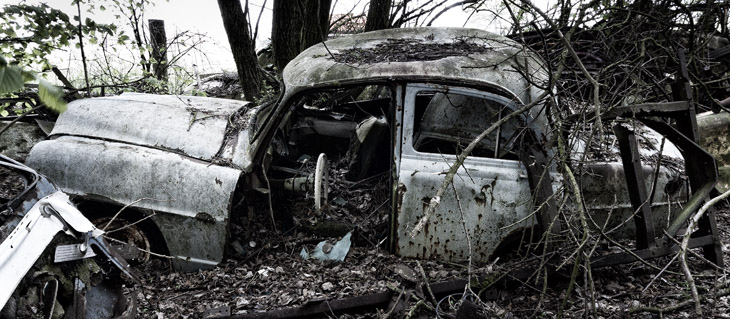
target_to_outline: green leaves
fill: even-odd
[[[0,65],[0,94],[10,93],[19,91],[24,88],[24,83],[21,70],[19,68],[5,64],[6,65]]]
[[[38,91],[38,95],[41,101],[50,109],[56,112],[61,113],[65,111],[67,107],[66,102],[62,99],[63,91],[58,87],[42,79],[38,78],[39,82]]]
[[[42,103],[50,109],[60,113],[66,110],[66,103],[63,99],[63,93],[61,89],[48,82],[40,77],[35,72],[26,71],[15,65],[9,65],[5,59],[0,56],[0,95],[15,93],[24,90],[24,83],[35,80],[38,80],[38,96]],[[0,108],[0,116],[5,117],[10,113],[4,108]]]
[[[65,13],[43,3],[35,5],[24,4],[22,1],[21,4],[0,6],[0,55],[11,58],[13,62],[22,65],[49,65],[47,58],[49,54],[55,50],[69,46],[71,40],[78,38],[79,26],[72,21],[79,21],[79,16],[70,17]],[[116,26],[96,23],[93,19],[85,18],[81,27],[85,40],[96,41],[106,35],[113,35],[116,30]]]

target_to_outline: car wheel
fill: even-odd
[[[112,220],[112,217],[100,217],[91,221],[99,228],[106,232],[105,236],[109,242],[117,251],[120,255],[128,261],[139,264],[149,261],[151,254],[152,245],[150,240],[146,233],[134,223],[122,218],[117,218]]]

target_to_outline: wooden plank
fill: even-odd
[[[669,255],[678,251],[679,247],[675,244],[666,242],[655,247],[633,251],[633,255],[627,252],[624,252],[613,254],[596,257],[591,260],[591,267],[596,268],[632,262],[638,261],[640,258],[644,260]],[[709,235],[690,239],[688,248],[694,248],[703,247],[712,244],[714,239]]]
[[[631,203],[635,213],[634,220],[636,231],[636,242],[637,248],[642,249],[647,248],[654,243],[655,234],[651,210],[651,204],[648,198],[643,169],[634,132],[619,124],[614,127],[614,131],[618,140],[624,169],[624,173]]]

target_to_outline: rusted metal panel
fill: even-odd
[[[403,126],[399,162],[394,232],[396,253],[404,256],[459,261],[470,256],[466,233],[470,236],[473,259],[486,260],[511,233],[537,225],[539,221],[532,212],[533,205],[541,206],[542,202],[534,203],[533,193],[524,161],[535,156],[520,153],[522,157],[509,160],[490,158],[474,154],[466,159],[453,183],[453,189],[449,189],[440,200],[441,204],[423,231],[414,238],[408,237],[410,230],[423,215],[425,208],[443,181],[445,173],[457,158],[447,152],[443,153],[415,151],[416,140],[430,134],[446,140],[452,137],[477,135],[489,125],[484,112],[464,109],[470,107],[458,94],[468,94],[490,100],[509,105],[511,101],[503,97],[495,97],[483,92],[436,85],[419,84],[408,86],[403,104],[403,120],[398,123]],[[606,161],[585,163],[586,173],[579,176],[588,211],[599,226],[606,226],[604,230],[622,238],[634,238],[636,229],[634,223],[626,223],[634,214],[623,166],[620,162],[618,146],[608,150],[613,158]],[[650,195],[654,178],[660,186],[649,204],[657,214],[652,214],[650,222],[660,225],[667,225],[668,220],[679,211],[675,204],[686,199],[686,185],[682,182],[680,168],[663,165],[654,176],[656,163],[639,163],[637,167],[648,178],[641,183],[641,190]],[[420,122],[420,126],[415,123],[416,92],[430,91],[448,92],[448,99],[438,93],[427,103],[439,103],[445,101],[455,109],[463,108],[454,112],[440,110],[434,114],[427,114],[431,104],[420,119],[439,122],[435,124]],[[514,133],[517,127],[540,128],[540,120],[525,118],[527,125],[507,124],[496,134],[483,143],[487,149],[509,148],[511,141],[503,138]],[[662,159],[681,162],[681,154],[673,144],[667,142],[661,153]],[[548,166],[549,176],[542,187],[551,187],[550,194],[561,187],[561,181],[554,169]],[[659,149],[642,148],[636,157],[653,158],[660,156]],[[644,140],[660,141],[661,135],[642,126]],[[579,159],[586,144],[579,144],[573,155]],[[471,142],[471,138],[464,138],[462,147]],[[544,216],[543,224],[551,222],[550,216]],[[463,211],[465,222],[460,221]]]
[[[523,73],[517,70],[525,70],[525,62],[529,63],[532,76],[539,81],[547,78],[546,65],[533,53],[512,40],[483,30],[458,28],[409,28],[382,30],[333,39],[327,42],[327,47],[321,44],[310,47],[289,63],[285,69],[283,75],[287,90],[297,91],[297,87],[307,87],[315,84],[347,81],[351,79],[414,77],[452,78],[485,83],[491,83],[497,87],[504,88],[506,92],[515,92],[523,102],[529,100],[528,96],[535,93],[525,90],[527,86]],[[466,46],[463,50],[443,50],[445,55],[437,59],[397,59],[378,59],[374,61],[358,61],[350,63],[343,63],[332,57],[352,49],[370,50],[383,45],[387,45],[389,41],[409,41],[417,47],[420,45],[427,46],[451,45],[462,40]]]
[[[665,142],[662,150],[659,145],[664,137],[658,132],[637,121],[631,124],[636,131],[637,142],[641,145],[634,156],[637,161],[636,170],[641,170],[641,174],[646,177],[641,181],[641,186],[627,187],[625,166],[621,161],[620,143],[607,143],[601,151],[602,160],[590,160],[583,162],[581,174],[576,176],[581,187],[586,207],[592,218],[602,228],[605,224],[604,231],[609,231],[618,238],[635,238],[636,227],[631,221],[636,210],[632,204],[632,192],[644,191],[647,199],[652,191],[652,184],[656,181],[657,186],[653,196],[647,203],[651,209],[651,223],[660,229],[666,228],[669,220],[675,217],[681,209],[679,203],[684,203],[687,199],[688,189],[686,181],[682,173],[684,162],[681,152],[669,138]],[[620,107],[610,112],[613,117],[623,114],[643,114],[649,116],[659,115],[661,104],[642,104],[631,108]],[[579,141],[572,152],[573,161],[581,161],[588,147],[584,141]],[[672,112],[686,108],[686,103],[670,103],[668,107]],[[657,172],[656,168],[657,163],[661,166]]]
[[[604,163],[590,163],[585,166],[585,173],[578,177],[585,200],[585,205],[593,220],[600,226],[605,226],[604,232],[611,230],[610,234],[620,238],[634,238],[635,227],[634,223],[630,221],[634,212],[626,182],[624,167],[620,162],[608,162]],[[661,167],[656,178],[658,187],[650,203],[652,210],[652,223],[661,228],[666,228],[668,220],[674,217],[681,209],[679,203],[684,203],[687,198],[687,191],[686,182],[681,177],[681,172],[667,167]],[[643,174],[648,177],[644,181],[644,192],[650,194],[656,168],[646,164],[642,166]]]
[[[455,161],[456,155],[418,151],[413,147],[416,133],[416,96],[419,92],[444,88],[431,85],[415,85],[406,90],[403,120],[401,124],[403,128],[398,183],[398,198],[396,210],[395,252],[402,256],[457,261],[466,260],[470,254],[469,240],[471,244],[471,256],[476,260],[487,260],[502,241],[513,231],[530,227],[536,223],[534,216],[530,214],[532,205],[530,188],[526,169],[519,160],[505,160],[473,156],[466,159],[453,181],[453,188],[446,191],[437,210],[423,230],[413,238],[409,237],[410,230],[423,215],[428,203],[443,181],[445,173]],[[444,113],[439,118],[441,126],[453,127],[456,131],[469,130],[459,124],[464,118]],[[457,92],[488,100],[499,100],[503,103],[510,103],[507,99],[474,91],[450,88],[449,93]],[[476,123],[485,119],[475,115],[472,121]],[[443,100],[436,96],[432,102],[437,103]],[[456,99],[444,99],[449,101],[456,104]],[[427,128],[432,125],[420,124]],[[425,120],[430,116],[424,115]]]
[[[40,143],[33,148],[28,164],[55,180],[65,192],[124,205],[139,201],[132,206],[157,211],[158,215],[154,218],[165,238],[172,256],[183,256],[191,263],[183,262],[178,264],[185,269],[185,263],[209,268],[222,259],[231,202],[241,171],[192,159],[172,153],[144,147],[79,137],[64,136],[54,140]]]
[[[216,158],[226,140],[226,131],[231,117],[240,109],[248,107],[250,103],[233,100],[185,96],[126,93],[119,96],[77,100],[69,104],[68,110],[58,119],[51,136],[69,135],[91,137],[161,149],[203,160],[210,161]],[[228,154],[229,161],[233,154]]]
[[[455,261],[462,261],[468,259],[469,251],[466,235],[470,235],[473,260],[487,260],[498,246],[513,230],[529,227],[535,224],[535,218],[530,216],[531,200],[526,171],[521,167],[521,163],[487,159],[467,159],[454,180],[454,189],[449,189],[441,199],[441,204],[431,220],[415,238],[408,237],[411,229],[423,215],[424,209],[445,176],[439,173],[447,171],[453,162],[453,156],[443,155],[446,159],[437,155],[411,154],[404,153],[401,161],[400,182],[404,191],[401,204],[398,208],[397,217],[397,248],[396,253],[402,256]],[[462,211],[464,216],[462,224]]]

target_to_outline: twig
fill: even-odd
[[[123,211],[129,207],[134,205],[144,200],[157,201],[161,201],[161,200],[150,198],[140,198],[122,207],[109,221],[101,230],[106,231],[106,230],[112,223]]]
[[[142,218],[132,223],[126,225],[122,227],[114,229],[109,231],[105,231],[106,233],[107,234],[108,234],[126,229],[127,228],[134,226],[156,215],[156,214],[154,211],[153,213]]]
[[[698,253],[688,248],[687,252],[698,259],[703,262],[717,271],[724,271],[725,269],[716,265],[715,263],[705,258],[705,257]],[[668,233],[669,232],[665,229],[664,228],[663,232],[666,237],[677,245],[681,247],[681,242]],[[679,255],[675,255],[676,258]]]
[[[141,252],[147,253],[153,256],[168,259],[174,259],[187,260],[186,258],[174,256],[167,255],[156,253],[146,249],[141,248],[135,245],[131,246]],[[126,242],[112,237],[106,236],[104,236],[105,240],[118,243],[121,244],[130,244]]]
[[[44,105],[40,105],[35,107],[20,115],[7,124],[7,125],[0,130],[0,135],[1,135],[6,131],[13,125],[20,120],[25,117],[29,114],[44,107]]]
[[[436,311],[435,307],[433,307],[430,305],[425,301],[414,294],[410,294],[410,298],[418,302],[411,308],[411,309],[405,318],[411,318],[417,309],[418,307],[423,306],[434,312]],[[401,290],[399,290],[395,287],[387,283],[386,287],[390,290],[394,292],[398,292]]]
[[[330,305],[328,300],[326,301],[325,302],[325,303],[327,306],[331,314],[334,318],[338,318],[340,317],[336,316]]]
[[[690,238],[696,229],[698,223],[708,209],[713,206],[718,202],[730,196],[730,189],[724,193],[712,199],[703,205],[694,216],[690,219],[689,224],[685,233],[680,247],[679,256],[682,267],[695,305],[695,311],[698,316],[702,314],[701,304],[696,285],[688,266],[686,257]]]
[[[266,174],[265,173],[263,174],[265,181],[266,181],[268,190],[267,195],[269,207],[270,215],[271,220],[274,231],[277,231],[277,229],[275,221],[272,200],[271,188],[269,180]]]
[[[82,22],[80,5],[81,1],[76,1],[78,16],[78,22],[79,20],[78,26],[79,46],[81,53],[82,62],[83,66],[85,81],[87,88],[87,97],[91,97],[91,91],[89,82],[88,71],[85,54],[83,42]]]
[[[645,287],[641,292],[642,294],[661,276],[676,259],[678,256],[679,255],[674,255],[670,261],[665,265],[665,267],[660,270],[660,272],[655,275],[652,279]]]
[[[426,287],[429,294],[429,296],[432,300],[435,305],[437,302],[437,300],[434,295],[424,269],[419,261],[417,261],[417,265],[420,273],[423,278],[424,282],[424,284]]]
[[[536,100],[516,110],[510,114],[497,121],[486,130],[479,135],[458,155],[454,164],[452,165],[437,192],[431,199],[424,215],[415,226],[410,233],[410,237],[413,238],[419,233],[428,222],[431,216],[439,205],[441,199],[447,188],[452,182],[458,170],[463,164],[464,160],[470,155],[472,151],[480,142],[482,140],[503,124],[515,117],[529,110],[536,105],[541,102],[544,98],[548,96],[549,92],[545,91]]]
[[[576,202],[576,207],[579,214],[581,225],[583,229],[583,234],[580,245],[578,247],[574,265],[570,280],[565,295],[558,312],[558,317],[562,317],[562,313],[573,289],[578,274],[581,256],[588,239],[589,231],[584,211],[583,210],[583,201],[579,186],[571,170],[565,162],[563,166],[565,173],[568,177],[570,182],[574,189],[574,194]]]
[[[420,306],[425,306],[426,304],[423,300],[419,300],[415,305],[411,307],[411,308],[405,317],[407,319],[412,318],[415,313],[415,312],[419,307]]]
[[[451,184],[454,192],[455,198],[460,212],[461,222],[467,241],[468,249],[468,265],[467,272],[468,278],[467,282],[471,282],[472,276],[472,268],[473,252],[471,240],[471,237],[468,231],[465,219],[464,213],[458,193],[453,183]],[[465,290],[462,299],[467,297],[468,293],[475,295],[471,289],[471,284],[465,285]],[[431,294],[433,298],[433,294],[431,293]],[[429,291],[430,293],[430,286]]]
[[[386,319],[390,317],[400,301],[403,295],[405,290],[403,289],[401,289],[401,290],[393,305],[393,306],[383,317],[383,319]]]
[[[548,280],[548,270],[547,268],[543,268],[544,275],[543,276],[543,282],[542,289],[540,292],[540,296],[537,304],[530,318],[535,318],[538,314],[538,313],[541,308],[547,294]]]

